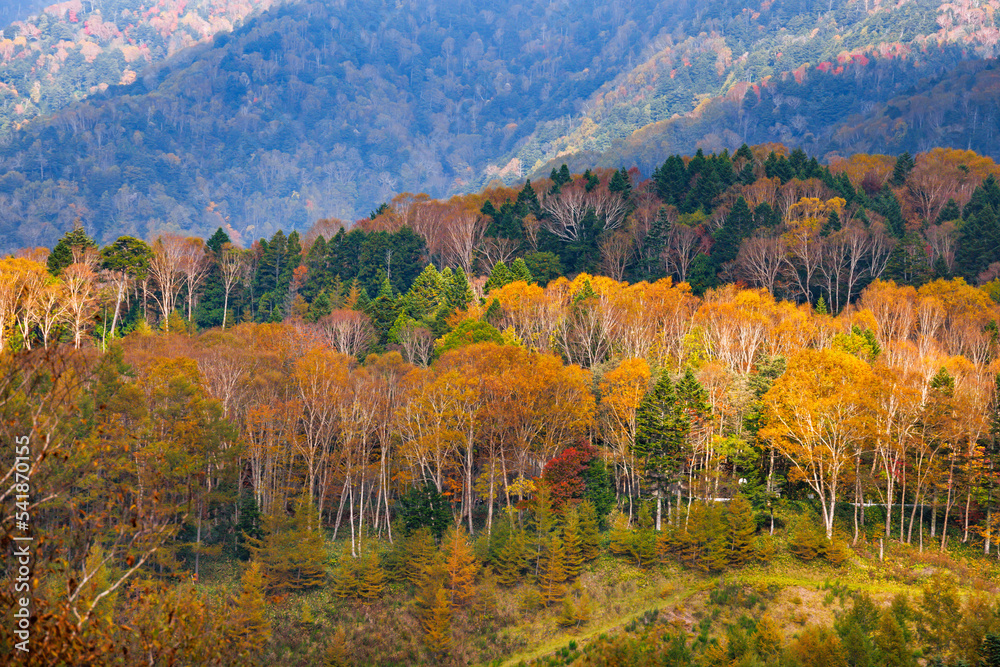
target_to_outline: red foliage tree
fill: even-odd
[[[573,447],[569,447],[546,464],[543,473],[543,479],[550,488],[553,506],[557,509],[567,502],[577,501],[583,498],[586,487],[586,483],[583,474],[591,462],[598,454],[597,448],[584,442]]]

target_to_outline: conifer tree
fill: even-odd
[[[468,535],[461,525],[449,527],[442,541],[442,548],[443,564],[446,575],[446,586],[449,592],[449,600],[452,605],[460,605],[469,600],[473,593],[476,573],[479,567],[468,540]]]
[[[547,606],[562,599],[565,594],[564,584],[567,579],[567,573],[565,567],[565,549],[561,540],[557,535],[552,535],[546,547],[543,552],[539,569],[538,588]]]
[[[415,584],[419,582],[423,574],[430,565],[436,552],[435,542],[430,528],[425,526],[418,529],[405,538],[407,557],[405,566],[406,578]]]
[[[371,602],[379,598],[386,587],[386,574],[374,549],[370,547],[365,548],[357,560],[355,575],[357,582],[357,597],[363,600]]]
[[[271,634],[271,624],[266,615],[267,606],[264,596],[264,579],[260,563],[253,560],[242,574],[240,593],[234,602],[230,611],[232,618],[229,626],[230,640],[237,648],[238,652],[254,657],[269,641]]]
[[[752,647],[758,657],[765,661],[774,660],[780,654],[783,641],[780,628],[771,616],[766,614],[757,622],[752,642]]]
[[[368,309],[373,324],[379,337],[379,346],[383,346],[387,343],[389,332],[396,320],[398,311],[397,300],[393,295],[392,286],[386,276],[383,281],[378,295],[371,303]]]
[[[451,645],[452,606],[448,590],[445,585],[445,571],[439,559],[434,559],[422,573],[419,593],[415,600],[416,612],[424,632],[424,642],[428,649],[439,657],[445,656]]]
[[[909,152],[905,152],[897,157],[891,179],[892,184],[898,187],[904,184],[909,174],[915,166],[915,162]]]
[[[79,218],[74,221],[73,229],[66,232],[54,247],[47,259],[47,267],[52,276],[58,276],[64,269],[75,261],[74,255],[79,254],[89,248],[97,249],[96,243],[85,231]]]
[[[539,483],[536,494],[531,503],[531,515],[530,526],[532,530],[532,537],[531,546],[534,575],[538,577],[543,555],[551,540],[551,535],[556,527],[556,521],[548,486],[543,483]]]
[[[411,318],[415,320],[421,320],[433,314],[444,300],[445,283],[441,275],[432,264],[428,264],[424,270],[419,274],[405,295],[400,299],[401,309]]]
[[[736,494],[730,502],[726,516],[727,545],[728,549],[727,559],[730,566],[735,567],[741,567],[751,560],[754,554],[753,543],[753,536],[756,531],[756,521],[752,505],[743,494]]]
[[[600,552],[600,543],[599,520],[593,504],[588,500],[584,500],[578,505],[581,558],[585,561],[590,561],[596,558]]]
[[[319,292],[310,306],[309,311],[309,321],[314,322],[331,313],[333,309],[331,301],[325,288]]]
[[[247,541],[255,559],[260,561],[269,589],[276,591],[300,591],[321,586],[324,582],[326,557],[318,515],[314,506],[304,497],[297,502],[295,514],[289,518],[280,508],[276,515],[265,519],[265,538],[261,540],[252,538]]]
[[[324,659],[324,667],[348,667],[351,663],[348,655],[347,636],[345,629],[341,626],[338,626],[328,644]]]
[[[665,371],[643,399],[636,413],[636,427],[635,452],[642,460],[644,474],[650,485],[657,493],[657,528],[662,510],[662,498],[679,466],[679,462],[690,428],[690,422],[669,375]]]
[[[456,310],[464,310],[473,299],[473,294],[466,275],[461,267],[453,269],[447,268],[442,271],[442,278],[444,285],[444,301],[448,308]]]
[[[242,560],[249,560],[251,553],[247,546],[248,540],[260,540],[264,537],[263,522],[256,499],[253,493],[245,493],[239,503],[239,519],[234,528],[234,539],[232,544],[233,555]]]
[[[635,530],[632,532],[629,550],[639,567],[645,567],[651,565],[656,555],[656,538],[653,521],[648,504],[643,504],[637,513]]]
[[[534,279],[523,258],[518,257],[509,267],[509,271],[512,278],[511,282],[522,281],[529,284],[533,282]]]
[[[915,667],[917,662],[913,651],[910,647],[905,633],[895,615],[888,609],[881,613],[878,626],[873,638],[874,644],[877,651],[877,664],[887,667]],[[986,664],[1000,664],[987,662]]]
[[[490,275],[483,288],[484,294],[488,294],[492,290],[502,287],[516,280],[512,272],[503,261],[498,261],[493,267]]]
[[[565,554],[564,563],[568,580],[573,580],[578,576],[584,559],[579,513],[576,507],[569,507],[564,513],[562,537]]]
[[[500,584],[506,587],[512,587],[523,580],[523,572],[525,565],[526,548],[524,531],[518,528],[513,528],[508,534],[507,538],[499,550],[496,566],[497,579]]]

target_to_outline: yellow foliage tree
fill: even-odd
[[[802,350],[789,360],[788,370],[776,380],[764,398],[767,426],[759,433],[791,462],[794,471],[819,497],[827,540],[833,537],[834,511],[842,475],[860,443],[870,434],[872,420],[870,415],[871,391],[875,384],[874,374],[867,363],[847,353],[829,350]]]

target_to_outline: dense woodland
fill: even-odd
[[[306,228],[317,218],[355,219],[399,192],[423,191],[436,198],[477,191],[494,179],[510,185],[567,163],[573,172],[592,167],[636,166],[645,178],[672,153],[700,145],[707,154],[754,143],[784,142],[830,162],[837,154],[924,152],[936,146],[970,149],[996,157],[996,2],[760,2],[526,2],[515,7],[495,2],[382,3],[361,7],[343,2],[160,2],[148,7],[134,0],[70,1],[7,27],[0,41],[0,251],[55,243],[79,218],[89,234],[104,245],[124,233],[143,238],[162,230],[207,237],[219,226],[246,240]]]
[[[19,508],[11,449],[3,449],[3,540],[10,541],[14,511],[28,511],[35,536],[33,655],[37,664],[306,664],[487,662],[506,658],[557,632],[578,633],[620,618],[636,598],[657,609],[583,645],[574,642],[542,662],[732,665],[997,664],[1000,625],[995,586],[1000,369],[997,359],[999,189],[992,160],[950,148],[894,157],[861,155],[827,165],[772,144],[715,155],[671,156],[645,182],[626,170],[553,171],[549,178],[442,201],[409,194],[395,198],[350,229],[322,220],[306,234],[279,232],[243,250],[221,229],[206,241],[164,233],[147,242],[126,235],[101,248],[78,226],[51,249],[28,249],[0,260],[0,426],[5,442],[30,433],[32,497]],[[828,577],[821,602],[789,584],[789,572]],[[0,599],[12,607],[9,578]]]

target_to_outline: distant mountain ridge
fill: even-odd
[[[274,6],[229,33],[195,21],[198,7],[238,14],[248,4],[167,0],[155,5],[171,36],[160,44],[166,59],[126,61],[133,29],[117,21],[107,47],[94,59],[120,65],[118,84],[31,121],[0,136],[0,231],[8,248],[51,243],[78,218],[99,241],[125,233],[143,237],[161,229],[204,235],[224,225],[236,239],[268,236],[278,229],[303,229],[319,218],[358,219],[398,192],[425,192],[434,197],[477,190],[496,178],[511,185],[560,164],[638,167],[647,176],[667,155],[778,141],[823,156],[925,150],[935,145],[969,148],[993,156],[998,117],[991,72],[999,34],[995,18],[1000,2],[769,0],[748,5],[730,0],[528,2],[512,5],[491,0],[430,2],[291,2]],[[32,96],[26,81],[14,82],[16,98],[4,99],[7,114]],[[61,56],[58,49],[37,59],[50,68]],[[101,16],[120,6],[135,0],[106,0]],[[83,50],[63,45],[68,63]],[[39,39],[55,46],[55,27]]]

